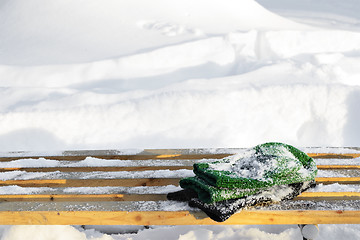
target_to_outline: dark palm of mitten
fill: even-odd
[[[220,202],[212,203],[208,204],[203,202],[196,198],[192,199],[189,203],[190,208],[191,207],[196,207],[200,209],[204,212],[213,220],[218,222],[222,222],[226,220],[237,211],[245,206],[245,200],[244,202],[245,197],[240,199],[225,200]]]
[[[215,221],[222,222],[226,220],[231,216],[242,208],[249,207],[257,205],[266,204],[292,199],[304,191],[311,187],[315,187],[315,181],[310,181],[302,183],[297,183],[286,185],[272,187],[257,194],[237,199],[227,200],[214,203],[207,204],[203,202],[196,198],[190,199],[189,206],[198,208],[205,212],[209,217]]]
[[[194,198],[196,198],[198,197],[197,192],[191,189],[185,189],[175,192],[169,193],[167,194],[167,198],[168,200],[181,201],[189,201]]]

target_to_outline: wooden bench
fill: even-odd
[[[316,160],[319,172],[316,182],[323,185],[321,189],[329,184],[350,185],[356,190],[348,191],[306,191],[293,200],[270,205],[243,210],[221,223],[213,221],[200,211],[190,208],[186,203],[167,201],[166,192],[181,190],[178,186],[179,178],[192,175],[192,166],[194,162],[226,157],[242,149],[218,149],[144,150],[133,153],[117,151],[73,151],[63,152],[57,156],[35,156],[30,153],[10,153],[0,159],[0,225],[46,224],[67,225],[165,225],[276,224],[360,224],[360,149],[341,149],[342,154],[318,153],[319,149],[308,149],[308,154]],[[331,150],[339,152],[339,148]]]

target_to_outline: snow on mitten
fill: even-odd
[[[238,154],[219,160],[209,163],[194,163],[194,169],[195,177],[185,178],[180,181],[180,187],[187,189],[192,189],[198,192],[199,199],[206,203],[210,203],[252,195],[267,188],[278,185],[284,185],[314,180],[317,173],[316,165],[314,160],[303,152],[290,145],[279,143],[266,143],[257,146],[243,153]]]

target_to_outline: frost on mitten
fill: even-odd
[[[185,178],[180,181],[180,186],[185,189],[191,189],[197,192],[200,200],[205,203],[211,203],[230,199],[234,199],[252,195],[275,185],[283,185],[314,180],[317,173],[316,165],[313,159],[301,151],[289,145],[281,143],[266,143],[257,146],[244,153],[235,155],[216,161],[209,163],[198,163],[194,164],[194,169],[195,177]]]
[[[209,163],[198,163],[194,164],[194,172],[196,176],[182,179],[181,178],[180,185],[184,190],[177,192],[168,194],[168,200],[188,201],[190,206],[198,208],[202,210],[212,219],[219,222],[224,221],[236,212],[245,207],[253,206],[258,204],[271,203],[293,198],[308,188],[315,185],[315,177],[317,173],[317,169],[314,160],[303,152],[289,145],[281,143],[266,143],[257,146],[243,153],[235,155],[216,161]]]

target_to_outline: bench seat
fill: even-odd
[[[292,200],[266,206],[259,206],[243,210],[235,214],[226,221],[221,223],[211,220],[202,211],[190,207],[185,203],[166,200],[166,193],[179,190],[179,178],[191,176],[193,163],[201,161],[210,161],[228,156],[243,149],[160,149],[144,150],[133,153],[126,151],[69,151],[56,155],[47,154],[43,155],[31,153],[10,153],[0,158],[0,225],[24,225],[28,224],[53,225],[189,225],[254,224],[342,224],[347,223],[360,224],[360,149],[327,149],[328,153],[309,148],[308,155],[314,158],[320,171],[316,180],[318,187],[303,193]]]

